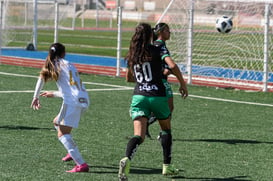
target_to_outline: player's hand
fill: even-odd
[[[182,85],[181,87],[180,85],[179,91],[183,99],[185,99],[188,95],[188,91],[186,85]]]
[[[42,93],[41,92],[40,96],[47,97],[54,97],[54,93],[52,92],[47,91]]]
[[[33,98],[31,105],[31,109],[32,108],[35,110],[39,110],[41,107],[40,103],[39,98]]]

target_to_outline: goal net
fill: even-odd
[[[36,12],[34,6],[33,0],[0,0],[0,9],[1,17],[0,21],[1,27],[1,39],[2,47],[8,46],[17,47],[21,47],[25,48],[28,44],[33,42],[34,26],[34,16]],[[37,28],[43,35],[43,30],[50,30],[54,31],[55,25],[56,16],[55,15],[56,11],[56,7],[55,0],[37,0]],[[58,29],[67,28],[71,28],[75,10],[74,9],[73,1],[58,0]],[[54,40],[54,33],[52,33],[52,43]]]
[[[273,17],[272,13],[273,5],[272,1],[268,0],[195,0],[190,1],[186,0],[171,0],[169,5],[161,15],[157,22],[164,22],[169,24],[171,31],[171,39],[167,41],[167,45],[175,61],[180,64],[183,72],[189,83],[193,83],[219,86],[221,87],[253,89],[266,91],[268,88],[272,89],[273,78],[272,73],[272,45],[273,32],[272,29],[273,21]],[[230,33],[219,33],[215,27],[216,19],[224,15],[231,17],[233,22],[233,28]]]

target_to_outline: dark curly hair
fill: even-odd
[[[150,24],[145,23],[141,23],[136,27],[134,35],[132,37],[130,44],[129,50],[125,59],[127,62],[128,67],[133,68],[131,67],[135,64],[142,64],[146,59],[149,55],[148,47],[151,43],[152,35],[152,29]]]

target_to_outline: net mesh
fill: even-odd
[[[213,78],[229,80],[262,81],[263,77],[264,59],[265,21],[266,3],[254,1],[253,2],[235,1],[224,2],[204,0],[195,0],[193,14],[194,12],[192,62],[192,72],[193,76],[204,76],[204,78]],[[186,67],[187,63],[187,58],[188,34],[191,2],[186,0],[174,0],[167,11],[163,16],[161,22],[165,22],[169,24],[172,32],[170,41],[166,43],[176,61],[180,63]],[[216,19],[224,15],[231,17],[233,22],[233,30],[229,33],[219,33],[215,27]],[[268,10],[270,23],[268,36],[269,54],[269,61],[268,67],[270,72],[272,71],[272,48],[272,26],[273,24],[272,5],[268,4]],[[273,81],[271,74],[269,74],[269,81]],[[187,73],[186,68],[183,73]]]
[[[4,0],[2,2],[2,6],[1,10],[2,16],[1,22],[2,26],[2,46],[13,46],[15,45],[19,47],[25,47],[28,43],[32,42],[33,36],[33,30],[34,22],[33,24],[34,12],[34,8],[33,1],[19,1]],[[38,1],[37,6],[37,16],[38,21],[37,23],[38,29],[54,29],[55,11],[55,5],[54,1]],[[58,18],[59,28],[72,28],[72,18],[74,14],[74,8],[73,4],[59,4],[59,14]]]

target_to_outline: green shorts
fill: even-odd
[[[173,96],[173,92],[170,84],[166,79],[162,79],[163,82],[166,89],[166,94],[167,98],[172,98]]]
[[[132,119],[133,120],[134,120],[138,117],[143,117],[143,116],[148,118],[151,115],[152,111],[154,115],[160,120],[167,119],[170,115],[171,114],[168,103],[168,98],[166,97],[151,97],[139,95],[135,95],[132,97],[132,101],[130,109],[130,115]]]

